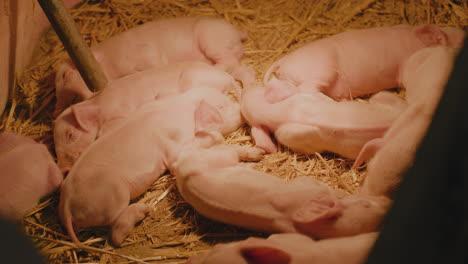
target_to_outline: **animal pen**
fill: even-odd
[[[349,30],[403,24],[416,25],[426,23],[468,30],[468,2],[463,0],[285,0],[86,0],[69,10],[86,42],[91,47],[118,33],[144,23],[162,18],[196,16],[219,17],[248,32],[248,39],[244,43],[245,53],[241,63],[253,66],[259,84],[266,69],[277,59],[311,41]],[[58,191],[45,199],[23,218],[21,226],[42,255],[51,263],[184,263],[188,257],[205,251],[219,243],[241,240],[251,236],[264,237],[268,235],[220,223],[199,215],[182,198],[175,187],[175,179],[167,173],[158,179],[147,192],[138,199],[152,208],[143,221],[138,224],[120,247],[113,248],[107,241],[109,229],[96,227],[83,230],[79,234],[82,245],[72,244],[58,220]],[[9,44],[9,49],[2,50],[2,57],[7,58],[10,64],[1,67],[2,85],[0,95],[0,110],[6,98],[5,87],[9,87],[8,99],[1,119],[0,131],[12,131],[45,143],[53,154],[52,126],[55,98],[54,73],[57,68],[68,56],[54,31],[49,28],[36,42],[34,33],[35,25],[27,18],[34,17],[45,20],[36,1],[28,0],[2,0],[1,32],[16,31],[16,41],[2,39],[2,47]],[[365,165],[355,170],[351,169],[353,161],[328,153],[309,155],[297,154],[282,146],[278,152],[267,155],[256,164],[256,169],[281,177],[286,181],[300,175],[312,177],[335,188],[339,188],[349,193],[356,193],[365,176]],[[225,138],[226,144],[252,145],[249,127],[245,126]],[[15,27],[5,29],[7,22]]]

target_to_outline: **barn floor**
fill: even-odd
[[[161,18],[188,16],[205,16],[222,17],[236,26],[249,32],[249,38],[246,42],[243,63],[254,67],[259,80],[269,65],[275,60],[308,42],[347,30],[389,25],[430,23],[445,26],[452,26],[468,31],[468,2],[459,0],[419,0],[411,1],[389,0],[244,0],[89,0],[71,11],[87,43],[93,46],[115,34],[143,23]],[[188,257],[208,249],[217,243],[239,240],[252,236],[267,236],[267,234],[257,233],[213,221],[197,214],[180,196],[174,186],[174,178],[164,174],[141,199],[154,208],[146,218],[138,224],[120,248],[114,248],[107,243],[108,228],[91,228],[78,233],[83,245],[76,245],[71,242],[59,223],[57,214],[58,192],[45,199],[23,219],[22,225],[26,233],[50,263],[184,263]],[[18,88],[12,95],[0,123],[0,130],[13,131],[46,143],[53,154],[51,130],[53,119],[52,115],[55,99],[53,80],[54,71],[67,56],[54,31],[49,31],[44,35],[29,67],[18,79]],[[355,192],[365,176],[365,167],[355,170],[350,170],[351,161],[329,153],[310,155],[295,154],[282,147],[280,152],[268,155],[256,165],[259,170],[271,173],[286,180],[302,175],[313,177],[318,180],[351,193]],[[228,144],[251,144],[250,129],[246,126],[225,138]]]

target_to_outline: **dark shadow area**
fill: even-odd
[[[369,256],[366,264],[407,263],[467,263],[467,220],[464,215],[468,212],[467,206],[464,202],[465,178],[468,174],[468,156],[465,148],[468,134],[467,123],[468,104],[465,102],[468,88],[468,40],[456,59],[454,68],[428,131],[417,153],[413,167],[408,170],[402,183],[394,195],[395,203],[383,223],[380,236]]]
[[[0,249],[1,263],[29,264],[45,263],[45,260],[39,256],[32,243],[23,233],[20,229],[20,227],[14,223],[7,221],[3,219],[0,219],[0,232],[1,236],[0,243]]]

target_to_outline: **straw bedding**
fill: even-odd
[[[305,43],[347,30],[389,25],[429,23],[468,30],[468,2],[463,0],[419,0],[411,1],[389,0],[175,0],[89,0],[71,11],[86,42],[93,46],[117,33],[146,22],[161,18],[189,16],[204,16],[221,17],[240,28],[248,31],[250,37],[245,43],[245,55],[242,63],[254,66],[259,80],[269,65],[278,58],[296,49]],[[58,192],[46,198],[30,213],[23,219],[22,228],[50,263],[182,263],[190,256],[208,249],[217,243],[238,240],[254,235],[261,236],[267,235],[215,222],[197,214],[180,196],[174,186],[174,178],[164,174],[141,199],[154,208],[146,218],[138,224],[120,248],[113,248],[106,242],[108,228],[92,228],[79,233],[83,246],[70,243],[57,218]],[[47,144],[53,154],[53,143],[51,133],[53,108],[55,101],[55,92],[53,82],[53,72],[67,56],[54,31],[49,31],[43,37],[27,70],[18,78],[17,89],[11,94],[9,102],[0,122],[0,130],[13,131],[28,136]],[[353,194],[365,176],[365,167],[355,170],[350,169],[351,161],[329,153],[310,155],[295,154],[282,147],[280,152],[268,155],[256,165],[259,170],[271,173],[287,180],[300,175],[306,175]],[[250,129],[246,126],[226,137],[226,144],[251,144]]]

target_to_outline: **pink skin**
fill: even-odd
[[[272,235],[267,239],[252,237],[242,241],[216,245],[213,249],[203,254],[190,258],[186,264],[215,264],[219,263],[232,264],[311,264],[315,263],[326,264],[359,264],[364,262],[376,240],[378,233],[375,232],[340,238],[327,239],[316,241],[304,235],[292,233],[278,234]]]
[[[63,179],[62,175],[45,145],[36,142],[32,139],[9,132],[0,133],[0,169],[1,173],[0,194],[0,217],[12,220],[19,220],[30,210],[36,205],[39,199],[51,193],[59,186]]]
[[[89,98],[94,94],[88,89],[76,67],[69,61],[67,61],[59,66],[55,75],[56,101],[55,109],[53,114],[55,117],[60,115],[66,108],[72,104],[74,104]]]
[[[422,49],[411,56],[403,67],[401,74],[401,86],[406,88],[406,99],[409,104],[423,104],[434,111],[444,90],[448,77],[452,70],[455,55],[458,51],[458,49],[440,46],[438,47],[434,47]]]
[[[141,25],[116,35],[91,49],[109,81],[114,80],[133,73],[145,70],[152,67],[161,66],[184,61],[199,61],[212,64],[219,68],[228,72],[246,85],[255,81],[255,75],[252,68],[242,66],[239,61],[244,52],[242,43],[247,37],[246,31],[239,31],[232,25],[222,19],[193,17],[189,18],[179,18],[163,19]],[[59,68],[56,77],[57,100],[56,111],[57,115],[71,104],[89,98],[91,93],[75,68],[68,61]]]
[[[184,92],[194,87],[210,87],[226,93],[233,88],[239,93],[240,87],[229,74],[211,65],[201,62],[183,62],[162,67],[152,68],[110,82],[108,88],[96,94],[85,101],[67,108],[57,119],[54,126],[54,140],[59,166],[64,172],[68,171],[79,156],[89,145],[143,104],[154,100],[176,95]]]
[[[337,100],[347,100],[359,96],[375,93],[379,91],[394,88],[398,86],[400,67],[411,54],[420,49],[431,46],[442,45],[460,46],[464,35],[463,31],[452,28],[442,28],[432,25],[422,25],[414,27],[400,25],[391,27],[381,27],[348,31],[312,42],[287,55],[276,62],[268,69],[263,81],[267,91],[271,89],[293,90],[297,92],[313,93],[319,91]],[[267,94],[268,101],[272,103],[280,101],[291,94]],[[275,72],[278,77],[271,77]]]
[[[454,48],[461,49],[463,46],[464,41],[466,37],[466,33],[462,30],[452,27],[443,27],[441,28],[447,36],[448,44],[447,46]]]
[[[278,142],[298,152],[309,153],[328,151],[334,152],[348,158],[355,158],[364,144],[372,139],[381,137],[387,129],[403,110],[406,106],[405,101],[388,92],[381,92],[375,95],[367,102],[353,101],[337,102],[320,93],[308,94],[297,93],[279,102],[272,104],[268,102],[262,87],[248,87],[243,91],[241,106],[243,116],[252,127],[251,132],[256,145],[268,153],[276,151],[276,146],[269,135],[270,131],[274,133]],[[274,90],[270,89],[268,93],[284,92],[284,90]]]
[[[74,232],[84,227],[110,225],[112,229],[111,239],[117,246],[124,240],[137,221],[141,220],[149,209],[145,204],[137,203],[128,205],[130,201],[141,195],[168,167],[178,156],[183,146],[189,144],[199,138],[209,138],[213,135],[220,139],[223,135],[233,131],[241,125],[241,119],[239,105],[235,103],[226,95],[216,90],[208,88],[194,88],[179,96],[169,98],[159,101],[148,103],[119,125],[91,145],[77,161],[62,184],[59,211],[60,218],[70,236],[74,242],[79,242]]]
[[[418,148],[431,122],[433,114],[442,94],[447,80],[453,66],[454,57],[456,52],[454,49],[440,46],[421,50],[412,55],[403,68],[402,77],[402,84],[407,90],[407,98],[409,106],[390,128],[383,138],[375,139],[367,143],[361,151],[353,166],[355,168],[366,160],[371,159],[367,167],[367,176],[360,193],[372,195],[383,195],[390,196],[398,186],[404,173],[412,164]]]
[[[219,146],[203,149],[184,149],[178,159],[172,166],[171,171],[176,177],[178,190],[186,201],[192,205],[200,214],[221,222],[259,231],[272,232],[296,232],[303,233],[316,238],[323,238],[352,235],[376,230],[382,218],[385,214],[391,202],[388,198],[364,195],[348,195],[343,192],[316,181],[309,177],[301,177],[285,182],[278,177],[249,168],[239,163],[239,153],[228,146]],[[256,153],[256,149],[251,149],[250,153]]]

